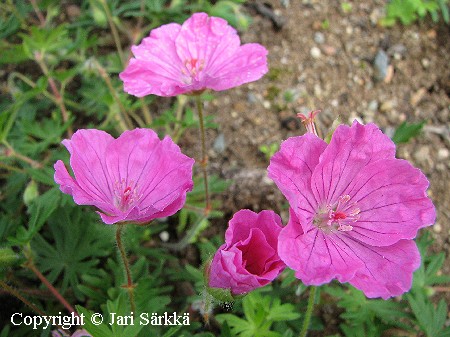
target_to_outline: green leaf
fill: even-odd
[[[99,258],[110,254],[113,244],[113,237],[109,235],[105,235],[108,228],[104,228],[92,218],[97,215],[90,213],[87,214],[79,207],[74,208],[66,207],[62,209],[58,209],[48,222],[48,238],[38,234],[31,243],[32,248],[36,255],[36,264],[41,272],[45,273],[50,282],[54,282],[62,276],[61,284],[59,286],[63,293],[68,287],[72,288],[77,298],[83,299],[84,295],[79,290],[77,286],[80,282],[81,274],[87,274],[96,275],[97,266],[99,262]]]
[[[18,64],[28,60],[28,57],[24,50],[22,45],[14,44],[9,44],[3,41],[0,41],[0,55],[2,55],[0,58],[0,64]]]
[[[99,336],[106,337],[113,336],[112,332],[105,321],[107,320],[102,321],[104,322],[102,323],[97,325],[92,323],[93,320],[92,317],[95,313],[79,305],[76,305],[76,309],[79,314],[83,314],[84,316],[84,324],[83,328],[87,331],[93,336]],[[95,322],[98,322],[99,317],[97,315],[94,319]]]
[[[402,143],[407,143],[410,139],[415,137],[419,135],[422,129],[426,122],[424,120],[423,122],[417,123],[411,123],[403,122],[396,130],[393,137],[392,138],[393,142],[397,144]]]

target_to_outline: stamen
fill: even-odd
[[[310,111],[308,118],[306,115],[299,113],[297,115],[298,118],[300,118],[308,133],[312,133],[317,136],[319,136],[318,135],[314,122],[316,116],[320,111],[321,110]]]
[[[124,212],[126,211],[136,203],[139,198],[138,191],[135,185],[133,188],[134,182],[130,181],[127,185],[125,179],[123,179],[119,182],[117,181],[114,186],[114,205],[119,209]]]
[[[350,231],[354,228],[351,224],[356,222],[359,218],[360,209],[357,207],[355,202],[349,203],[351,197],[348,195],[343,195],[338,198],[338,201],[333,204],[328,204],[322,207],[316,214],[313,220],[313,224],[327,234],[338,231],[339,232],[345,232]]]

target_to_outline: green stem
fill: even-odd
[[[98,70],[100,75],[105,82],[112,95],[118,106],[121,113],[119,116],[120,117],[120,121],[119,122],[123,130],[123,131],[131,129],[133,126],[133,124],[130,118],[127,113],[126,109],[121,102],[119,97],[117,93],[112,84],[111,79],[107,72],[105,68],[104,68],[97,62],[96,61],[96,66]]]
[[[125,65],[125,60],[123,51],[119,35],[117,30],[107,3],[105,0],[101,0],[102,5],[103,5],[108,22],[110,26],[114,41],[119,54],[119,57],[121,61],[122,65]]]
[[[207,173],[208,159],[206,151],[205,132],[204,123],[203,110],[203,106],[200,95],[198,93],[196,96],[196,102],[200,124],[201,140],[202,158],[200,162],[202,168],[204,181],[205,195],[205,213],[206,215],[210,212],[211,208],[211,204],[208,185],[208,175]]]
[[[130,304],[131,310],[134,316],[136,313],[136,307],[134,297],[134,290],[135,286],[132,282],[132,278],[129,263],[124,246],[122,241],[122,237],[123,225],[117,225],[116,238],[117,244],[123,263],[125,270],[127,281],[127,285],[122,287],[127,289],[129,297]]]
[[[54,79],[50,75],[49,69],[44,61],[43,55],[40,53],[35,53],[35,61],[37,62],[45,76],[47,77],[49,85],[55,98],[55,101],[61,111],[63,122],[66,123],[69,118],[69,114],[65,106],[63,95],[62,91],[59,90]],[[67,131],[69,138],[73,135],[72,127],[70,124]]]
[[[299,335],[299,337],[306,337],[307,335],[308,330],[314,305],[315,298],[317,287],[313,286],[311,286],[308,301],[307,308],[304,319],[301,331]]]

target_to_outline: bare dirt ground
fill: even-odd
[[[428,230],[435,240],[434,251],[445,251],[447,257],[443,273],[450,274],[449,250],[450,214],[450,159],[449,155],[450,141],[449,115],[450,105],[450,56],[449,26],[442,22],[438,24],[426,20],[407,27],[398,25],[388,29],[376,24],[382,18],[385,1],[351,1],[351,11],[345,13],[338,1],[293,0],[289,1],[270,0],[263,3],[284,25],[277,30],[270,19],[257,11],[254,1],[247,5],[247,12],[254,18],[250,29],[240,36],[244,42],[259,42],[269,50],[269,73],[259,81],[216,95],[215,99],[206,105],[206,113],[215,115],[220,130],[209,130],[207,140],[210,147],[210,172],[235,181],[223,197],[223,208],[228,216],[241,208],[272,209],[279,212],[287,222],[286,202],[276,187],[266,176],[268,160],[258,148],[263,144],[279,143],[290,136],[303,134],[304,130],[296,117],[296,113],[320,109],[318,125],[323,135],[339,115],[343,123],[351,123],[355,118],[365,123],[374,122],[389,136],[404,121],[415,123],[427,121],[422,134],[408,143],[398,145],[397,156],[408,160],[423,171],[430,180],[429,194],[436,206],[438,215],[436,224]],[[378,75],[374,62],[376,55],[383,52],[388,56],[387,78]],[[197,135],[192,132],[193,142],[197,144]]]

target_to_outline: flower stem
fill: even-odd
[[[35,305],[26,299],[16,290],[10,286],[5,282],[2,280],[0,280],[0,287],[2,287],[7,292],[18,299],[26,305],[36,313],[41,316],[49,316],[41,310]],[[70,332],[65,329],[63,329],[60,325],[56,324],[55,324],[57,327],[66,333]]]
[[[198,113],[200,125],[201,138],[202,158],[200,162],[202,168],[204,181],[205,195],[205,215],[209,214],[211,208],[211,204],[208,185],[208,175],[207,173],[208,159],[206,151],[205,138],[204,118],[203,115],[203,105],[199,94],[195,96],[196,98],[196,102]]]
[[[70,313],[74,313],[77,317],[78,316],[77,312],[58,291],[47,279],[37,268],[31,260],[30,260],[24,265],[32,271],[49,290],[52,294]]]
[[[101,0],[102,5],[103,5],[108,22],[110,26],[114,41],[119,54],[119,58],[123,66],[125,64],[125,60],[123,51],[119,35],[112,17],[110,10],[106,1],[105,0]]]
[[[131,312],[132,310],[133,316],[136,312],[136,307],[134,297],[134,290],[135,286],[132,282],[132,278],[129,263],[124,246],[122,241],[122,237],[123,225],[117,225],[116,238],[117,244],[123,263],[125,270],[127,281],[127,285],[122,287],[127,289],[129,297]]]
[[[301,333],[300,331],[299,337],[306,337],[307,335],[308,330],[314,305],[315,298],[317,287],[313,286],[311,286],[308,300],[307,309],[302,326]]]
[[[15,150],[6,140],[2,142],[6,147],[7,149],[6,156],[9,157],[18,159],[29,164],[34,168],[42,168],[42,164],[30,158],[15,151]]]
[[[103,67],[96,61],[95,64],[98,70],[100,75],[105,82],[112,95],[118,106],[121,113],[119,116],[120,117],[119,122],[123,130],[124,131],[133,127],[133,124],[129,116],[128,116],[126,108],[123,105],[117,93],[112,84],[111,79],[107,72],[105,68]]]

